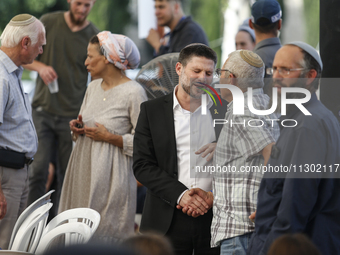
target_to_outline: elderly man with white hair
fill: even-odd
[[[20,65],[32,63],[37,56],[43,52],[42,46],[46,43],[44,26],[39,20],[28,14],[22,14],[14,17],[6,27],[1,36],[0,59],[0,174],[1,178],[0,187],[0,248],[7,249],[13,228],[17,219],[21,212],[25,209],[28,195],[28,166],[32,162],[33,157],[37,150],[38,141],[36,132],[31,115],[31,108],[28,96],[24,93],[21,81],[23,69]]]
[[[260,110],[268,109],[269,97],[263,91],[264,63],[257,54],[247,50],[238,50],[230,54],[223,67],[219,72],[221,76],[220,84],[231,84],[243,92],[244,99],[244,115],[233,115],[233,108],[237,107],[236,98],[229,89],[221,88],[222,97],[229,102],[224,125],[217,143],[214,158],[214,164],[217,168],[232,169],[232,171],[224,171],[214,174],[213,183],[213,193],[214,197],[213,210],[213,219],[211,227],[211,246],[221,246],[221,254],[246,254],[249,240],[254,228],[254,224],[249,218],[250,213],[256,208],[258,190],[262,177],[262,172],[242,171],[245,169],[265,165],[269,158],[272,146],[279,136],[279,128],[276,122],[270,120],[277,119],[276,114],[256,115],[250,111],[247,102],[250,95],[248,90],[252,87],[252,100],[254,108]]]

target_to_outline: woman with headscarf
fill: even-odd
[[[101,222],[93,238],[98,241],[114,243],[129,236],[134,233],[134,219],[136,208],[136,181],[133,174],[132,167],[133,137],[141,102],[148,100],[144,89],[136,82],[131,80],[125,75],[124,70],[136,68],[139,64],[140,55],[136,46],[128,37],[104,31],[91,39],[88,48],[88,53],[85,64],[93,79],[89,85],[81,107],[78,119],[70,121],[70,128],[76,144],[70,158],[64,180],[59,208],[59,213],[71,208],[86,207],[94,209],[101,214]]]

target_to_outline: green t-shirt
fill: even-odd
[[[64,12],[54,12],[42,16],[41,20],[46,29],[46,44],[43,49],[43,54],[39,55],[37,60],[42,62],[54,68],[58,76],[59,92],[54,94],[50,93],[48,88],[38,75],[35,92],[32,105],[35,108],[41,106],[44,111],[56,115],[75,118],[79,112],[82,101],[85,94],[88,77],[88,73],[84,63],[87,56],[87,46],[92,36],[98,34],[99,30],[91,23],[83,29],[73,33],[68,26],[64,18]]]

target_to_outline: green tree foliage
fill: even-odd
[[[304,8],[306,20],[306,42],[315,47],[318,45],[319,41],[319,26],[320,16],[319,12],[320,8],[320,0],[304,0]]]
[[[88,18],[101,30],[108,30],[114,33],[124,34],[125,28],[131,21],[131,15],[128,9],[130,0],[101,0],[96,2]]]
[[[221,46],[223,34],[223,26],[224,22],[223,15],[223,11],[225,8],[225,0],[191,0],[190,9],[191,9],[191,13],[195,21],[197,21],[202,27],[206,33],[211,44],[210,46],[215,50],[218,56],[218,66],[220,65],[221,57]]]
[[[11,18],[18,14],[24,13],[28,13],[33,15],[39,18],[44,14],[48,12],[59,10],[68,10],[68,4],[66,0],[0,0],[0,31],[1,33]]]
[[[109,30],[115,33],[124,33],[124,29],[130,22],[131,16],[129,12],[129,0],[97,0],[88,18],[101,30]],[[43,14],[54,11],[61,10],[69,10],[69,5],[66,0],[0,0],[0,33],[12,17],[21,13],[28,13],[40,18]]]

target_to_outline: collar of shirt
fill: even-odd
[[[173,32],[169,33],[171,34],[176,31],[181,29],[184,23],[186,22],[184,22],[187,18],[187,20],[191,20],[191,18],[192,17],[188,16],[189,17],[183,16],[179,21],[175,27]]]
[[[263,40],[256,44],[256,45],[253,51],[255,51],[263,47],[264,47],[272,45],[281,45],[280,40],[278,37],[274,37],[272,38],[268,38]]]
[[[179,85],[175,85],[177,86],[174,88],[173,97],[173,111],[175,112],[177,110],[184,112],[182,113],[188,112],[190,112],[186,110],[182,108],[182,107],[178,101],[176,94]],[[208,97],[207,108],[207,110],[211,108],[210,107],[214,104],[213,103],[210,97]],[[196,112],[201,109],[201,106],[197,108],[195,112]],[[207,94],[206,95],[207,97]]]
[[[20,65],[19,67],[15,65],[13,61],[8,57],[6,53],[4,53],[1,49],[0,52],[0,58],[1,62],[2,62],[6,64],[4,65],[8,73],[16,72],[18,79],[21,79],[22,74],[23,70],[23,69]]]

